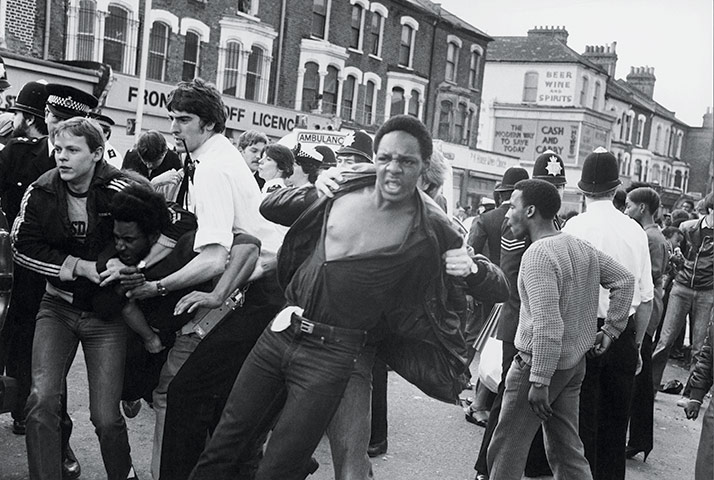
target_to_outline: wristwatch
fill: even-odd
[[[538,388],[538,389],[547,387],[547,385],[540,383],[532,383],[532,385],[534,388]]]
[[[158,294],[163,297],[163,296],[167,296],[169,292],[168,291],[161,283],[160,281],[156,281],[156,286]]]
[[[146,262],[145,260],[141,260],[136,266],[137,270],[141,273],[143,273],[146,267]]]

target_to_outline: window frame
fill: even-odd
[[[468,86],[473,90],[478,90],[478,81],[480,76],[479,73],[481,65],[481,60],[483,53],[482,49],[477,45],[471,45],[471,51],[469,67],[469,75]]]
[[[344,77],[342,88],[341,111],[341,118],[348,120],[355,120],[356,109],[355,107],[357,98],[358,88],[358,79],[354,74],[349,74]],[[352,91],[349,99],[348,97],[348,86],[351,81],[352,83]]]
[[[351,1],[350,34],[350,44],[348,48],[354,51],[361,53],[363,52],[364,37],[365,29],[365,19],[367,8],[362,3],[352,0]],[[359,9],[359,16],[356,28],[354,24],[354,14],[356,9]],[[357,34],[356,41],[356,45],[353,44],[355,37],[354,39],[355,29]]]
[[[400,43],[398,59],[398,65],[408,69],[413,69],[413,61],[416,39],[416,33],[419,28],[419,24],[414,18],[407,16],[402,16],[400,19],[400,23],[402,27],[400,34]],[[405,28],[409,28],[409,43],[407,47],[408,49],[408,60],[406,64],[402,62],[402,53],[405,47],[404,40],[404,36]]]
[[[169,40],[172,27],[162,20],[154,20],[152,23],[149,38],[149,46],[146,78],[149,79],[161,81],[165,81],[166,77],[166,69],[168,61],[169,45]],[[154,28],[157,24],[165,29],[165,35],[162,36],[161,40],[163,40],[163,52],[159,51],[152,51],[152,42],[157,38],[154,32]],[[152,76],[152,54],[155,61],[159,62],[160,73],[158,77]]]
[[[245,80],[246,84],[245,92],[243,96],[244,99],[259,102],[262,96],[263,82],[265,75],[264,71],[266,62],[267,53],[264,48],[254,43],[251,48],[251,52],[247,55],[246,62]],[[258,58],[256,61],[256,72],[251,72],[250,68],[251,60],[256,53],[258,54]],[[253,78],[252,84],[253,88],[252,97],[249,96],[248,88],[251,83],[248,78]]]
[[[376,117],[375,113],[376,101],[376,94],[378,89],[375,80],[370,79],[365,82],[365,92],[363,114],[363,123],[366,125],[371,125],[375,123]],[[370,96],[370,84],[372,87],[372,91]]]
[[[522,101],[524,103],[536,103],[537,99],[538,92],[539,72],[535,71],[528,71],[524,73],[524,83]],[[531,100],[528,94],[532,92],[532,98]],[[533,79],[529,84],[528,78]]]
[[[104,21],[105,26],[102,39],[103,44],[102,53],[102,63],[110,65],[116,71],[120,73],[132,73],[127,71],[128,50],[130,34],[130,27],[129,23],[132,17],[132,12],[124,6],[116,3],[108,5],[106,17]],[[109,20],[113,17],[112,12],[113,8],[116,11],[121,11],[125,15],[122,19],[124,24],[123,28],[125,30],[116,38],[108,37],[108,30]],[[120,53],[119,64],[118,68],[111,63],[107,57],[108,46],[114,45]]]
[[[301,95],[301,111],[310,112],[319,108],[320,82],[319,64],[317,62],[309,61],[304,64],[305,73],[303,75],[303,81]],[[305,91],[312,91],[312,89],[305,86],[309,84],[305,80],[309,78],[307,73],[311,73],[311,69],[308,69],[308,65],[314,65],[315,67],[314,71],[315,79],[315,83],[313,103],[306,102]]]
[[[310,35],[315,38],[323,40],[328,40],[329,36],[329,27],[331,4],[331,0],[324,0],[325,8],[324,14],[315,10],[317,2],[322,0],[313,0],[313,3],[311,13],[311,22]],[[322,35],[315,33],[315,21],[317,17],[322,18]]]
[[[200,71],[201,43],[201,33],[192,29],[188,29],[184,36],[184,48],[182,62],[182,75],[181,77],[183,81],[190,81],[200,75]],[[187,60],[187,56],[189,45],[188,39],[189,35],[196,36],[195,53],[195,61]],[[193,75],[190,79],[186,75],[186,71],[187,65],[193,67]]]
[[[583,107],[586,107],[586,102],[588,97],[589,85],[589,78],[586,76],[582,76],[581,88],[579,105]]]

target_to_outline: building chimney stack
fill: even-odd
[[[567,40],[569,35],[567,30],[566,30],[565,26],[538,26],[528,31],[528,37],[534,38],[535,37],[542,37],[553,38],[562,42],[563,44],[567,45]]]
[[[603,67],[610,77],[615,78],[616,66],[618,58],[616,51],[617,42],[613,41],[611,44],[607,44],[600,46],[586,46],[586,50],[582,55],[591,62]]]
[[[631,67],[630,73],[627,75],[626,79],[627,83],[641,92],[651,100],[653,97],[656,78],[654,72],[654,67],[644,66],[646,67]]]

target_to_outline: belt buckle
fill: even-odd
[[[313,323],[305,320],[302,320],[299,327],[301,332],[307,334],[312,334],[315,326]]]

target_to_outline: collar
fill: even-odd
[[[224,135],[215,133],[210,137],[202,144],[196,149],[192,152],[190,152],[191,157],[194,161],[201,160],[201,157],[214,148],[215,143],[220,141],[219,137]],[[209,160],[211,156],[208,156],[204,159]]]
[[[613,206],[611,199],[604,199],[600,200],[595,200],[588,203],[586,207],[588,212],[596,211],[598,212],[615,211],[619,213],[622,213]]]

